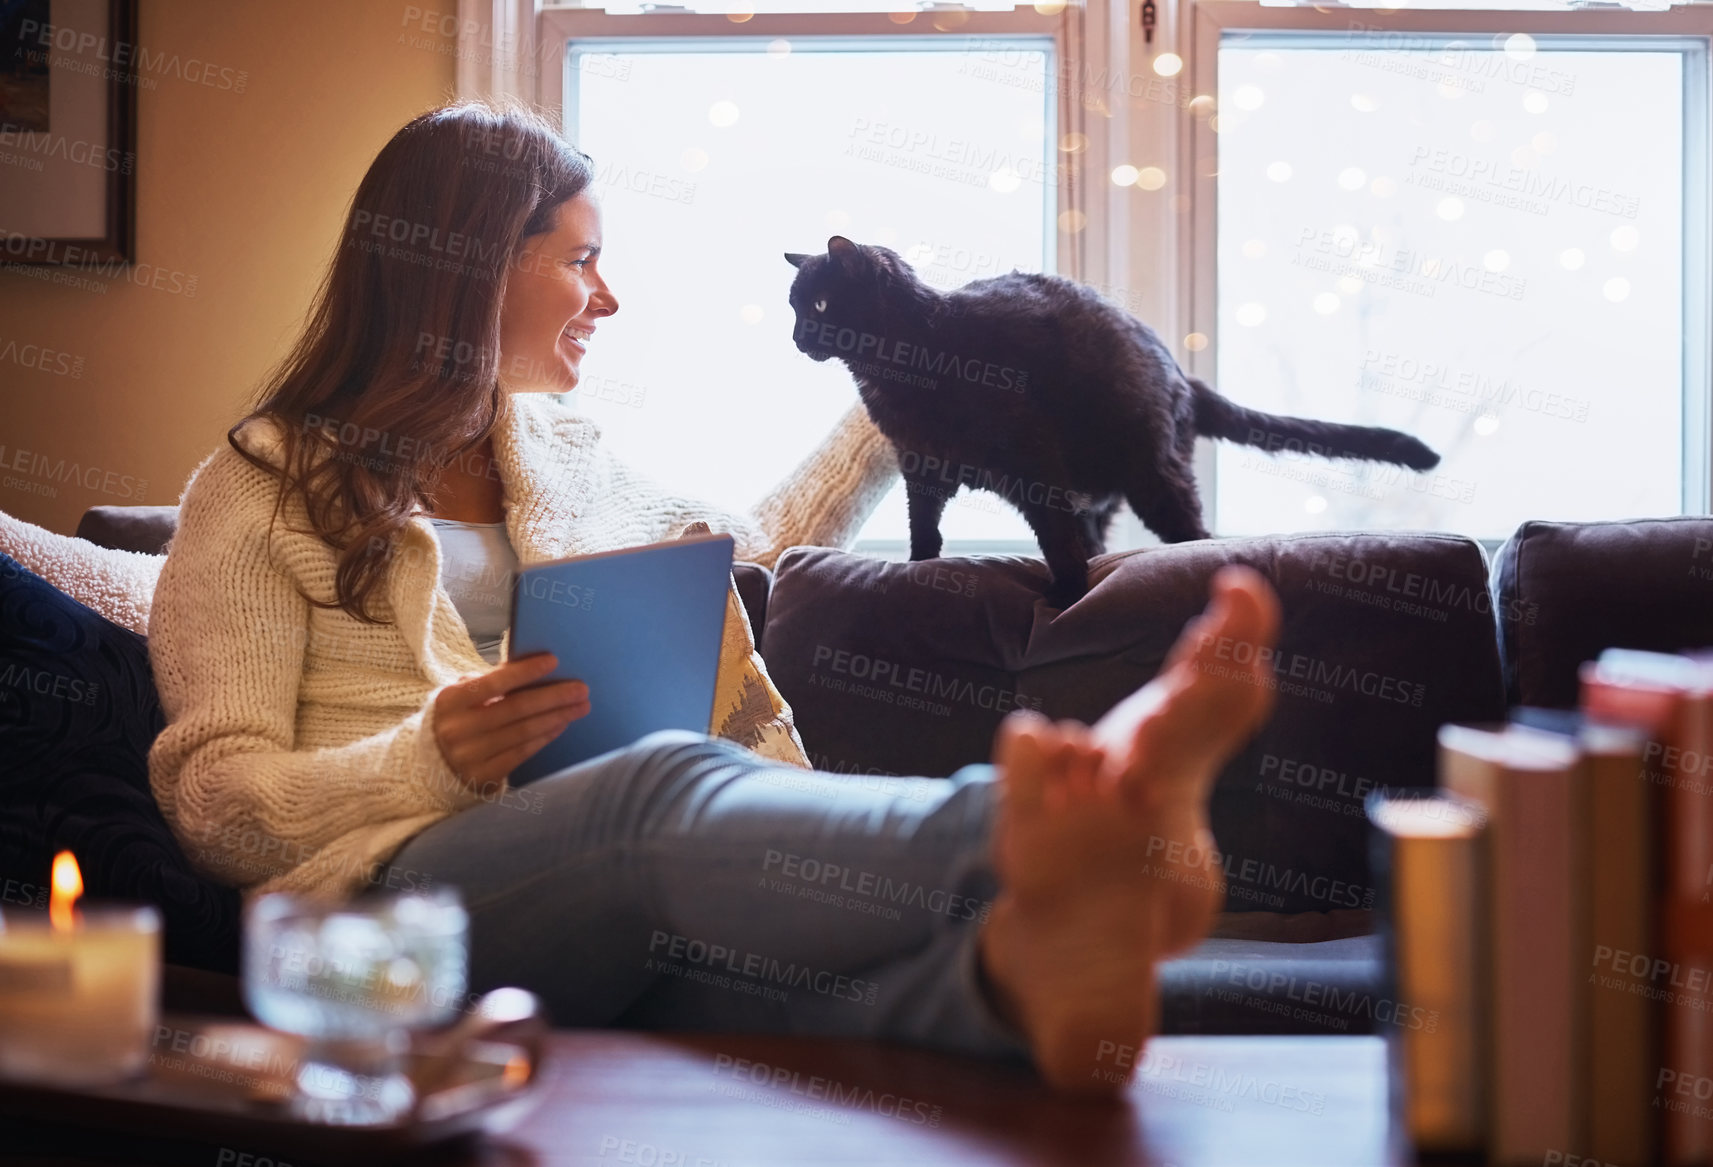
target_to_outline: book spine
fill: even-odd
[[[1413,1142],[1423,1151],[1464,1152],[1479,1149],[1485,1137],[1486,1068],[1482,1044],[1481,971],[1485,956],[1482,940],[1481,839],[1477,834],[1460,837],[1408,837],[1391,839],[1392,941],[1397,981],[1395,999],[1423,1010],[1436,1024],[1401,1033],[1403,1070],[1408,1087],[1406,1114]]]
[[[1569,776],[1559,772],[1504,770],[1490,838],[1493,850],[1494,1042],[1495,1085],[1492,1160],[1501,1164],[1540,1164],[1548,1154],[1582,1145],[1575,1102],[1577,1070],[1577,1014],[1573,842],[1575,827]]]
[[[1707,793],[1707,774],[1698,772],[1713,743],[1713,701],[1687,696],[1681,703],[1678,717],[1657,757],[1664,786],[1665,863],[1661,939],[1668,970],[1651,986],[1664,1000],[1664,1057],[1653,1085],[1665,1117],[1665,1161],[1673,1167],[1713,1163],[1713,1104],[1695,1097],[1695,1091],[1713,1088],[1713,1030],[1707,1011],[1713,1001],[1707,990],[1710,962],[1707,939],[1683,924],[1697,920],[1713,852],[1713,800]]]
[[[1628,990],[1654,1002],[1658,1054],[1650,1075],[1649,1106],[1658,1117],[1662,1162],[1669,1167],[1703,1167],[1713,1161],[1713,1108],[1693,1097],[1695,1088],[1713,1089],[1713,1038],[1707,1013],[1713,1002],[1706,990],[1711,946],[1697,929],[1683,927],[1681,922],[1700,918],[1696,911],[1707,888],[1709,855],[1713,853],[1713,797],[1708,796],[1705,760],[1713,739],[1709,697],[1664,687],[1604,681],[1585,669],[1581,692],[1582,709],[1597,717],[1632,724],[1653,737],[1644,758],[1644,778],[1651,787],[1660,860],[1655,906],[1654,949],[1615,971],[1628,983]]]
[[[1660,1064],[1653,1006],[1647,996],[1633,991],[1632,982],[1619,967],[1626,955],[1658,952],[1654,923],[1654,865],[1658,854],[1653,832],[1652,787],[1643,768],[1642,752],[1591,757],[1589,770],[1587,863],[1585,958],[1589,1029],[1588,1080],[1589,1154],[1600,1162],[1621,1165],[1644,1164],[1656,1160],[1655,1112],[1651,1105],[1655,1073]]]

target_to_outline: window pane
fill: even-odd
[[[1297,529],[1430,528],[1501,538],[1526,519],[1605,519],[1681,512],[1684,400],[1684,59],[1678,51],[1603,51],[1520,37],[1404,50],[1363,43],[1359,35],[1340,44],[1272,37],[1222,46],[1219,55],[1218,385],[1229,397],[1264,411],[1397,428],[1415,434],[1444,456],[1437,470],[1420,475],[1391,466],[1268,455],[1222,442],[1218,448],[1217,529],[1225,535]]]
[[[1012,269],[1042,270],[1050,258],[1047,227],[1056,193],[1047,154],[1051,121],[1041,86],[971,85],[968,45],[944,39],[917,49],[893,40],[819,48],[808,41],[672,44],[603,43],[598,57],[571,58],[567,127],[595,161],[608,247],[600,262],[623,307],[591,345],[578,406],[604,425],[617,455],[675,489],[738,509],[754,502],[812,449],[857,397],[849,372],[838,361],[817,364],[796,350],[787,295],[793,273],[782,252],[822,252],[831,233],[893,247],[934,286],[949,287]],[[948,540],[1029,538],[1019,517],[986,495],[949,506],[942,529]],[[901,488],[862,532],[867,539],[907,539]],[[1051,42],[1031,39],[1022,46],[1044,79],[1051,67]]]

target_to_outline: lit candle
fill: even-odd
[[[49,913],[0,911],[0,1078],[75,1086],[107,1083],[133,1076],[146,1066],[157,1017],[160,968],[160,923],[157,911],[148,906],[74,907],[82,892],[82,878],[71,852],[61,852],[54,860]]]

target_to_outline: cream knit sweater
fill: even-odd
[[[150,775],[155,798],[193,863],[219,879],[252,891],[286,890],[338,898],[358,891],[409,837],[451,813],[507,792],[467,790],[446,765],[433,738],[432,703],[441,687],[488,667],[476,650],[440,581],[439,545],[425,516],[405,527],[374,609],[389,622],[373,626],[304,599],[332,600],[336,555],[305,523],[299,502],[272,522],[279,481],[224,447],[200,466],[183,494],[177,531],[150,603],[135,593],[152,581],[154,557],[101,551],[11,520],[0,525],[0,548],[63,588],[75,578],[95,587],[72,587],[136,628],[146,618],[152,664],[168,723],[150,751]],[[674,538],[686,523],[701,519],[736,536],[738,557],[771,566],[781,551],[794,544],[847,545],[896,478],[893,451],[859,406],[846,415],[826,441],[745,519],[668,493],[608,455],[597,426],[548,395],[515,395],[494,439],[509,537],[523,564]],[[278,436],[254,425],[240,435],[249,451],[277,464]]]

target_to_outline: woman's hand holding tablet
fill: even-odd
[[[449,685],[436,696],[434,704],[434,732],[437,745],[450,768],[466,786],[475,789],[505,780],[512,770],[553,741],[566,726],[590,712],[589,687],[575,679],[531,687],[557,667],[557,660],[551,653],[539,653],[506,662],[486,673]]]

